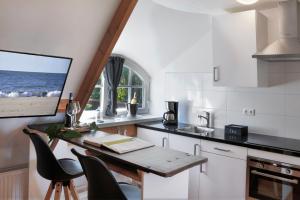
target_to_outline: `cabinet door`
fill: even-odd
[[[148,129],[141,128],[137,128],[137,137],[149,142],[150,142],[157,146],[163,146],[167,148],[169,146],[168,137],[169,134],[164,132],[156,131]]]
[[[213,54],[214,76],[214,86],[257,86],[257,60],[251,57],[257,51],[256,44],[256,11],[247,11],[245,12],[215,16],[213,19],[212,31],[213,29]]]
[[[192,154],[200,155],[200,139],[198,139],[187,137],[176,135],[170,134],[169,136],[170,148],[176,150]],[[200,166],[196,166],[190,169],[189,168],[189,173],[188,194],[188,199],[191,200],[198,200],[199,198],[199,182]]]
[[[149,199],[158,199],[163,200],[163,199],[167,200],[172,199],[181,199],[188,200],[188,170],[182,172],[171,177],[166,178],[155,175],[151,173],[144,173],[143,182],[143,197],[145,200]],[[169,148],[169,138],[168,133],[141,128],[137,128],[137,136],[142,139],[150,142],[158,146],[163,146],[163,143],[165,148]]]
[[[246,160],[238,159],[206,152],[201,152],[201,155],[208,158],[208,162],[203,165],[202,171],[200,174],[200,185],[199,194],[200,200],[244,200],[246,196]]]

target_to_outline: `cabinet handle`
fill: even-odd
[[[213,70],[213,78],[215,82],[219,81],[219,67],[214,67]]]
[[[296,179],[290,179],[282,177],[276,176],[271,174],[267,174],[262,172],[260,172],[256,170],[252,170],[251,173],[257,175],[265,177],[274,179],[285,182],[293,184],[298,184],[298,180]]]
[[[200,173],[204,173],[203,166],[203,164],[200,164]]]
[[[215,147],[214,149],[220,151],[227,152],[231,152],[231,150],[227,149],[223,149]]]
[[[200,151],[200,145],[198,144],[194,144],[194,154],[196,157],[197,153],[197,148],[198,146]]]
[[[165,147],[165,145],[168,140],[168,138],[167,137],[163,137],[162,140],[162,147]]]

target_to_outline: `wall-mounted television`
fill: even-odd
[[[0,50],[0,118],[22,117],[43,116],[52,116],[56,115],[58,106],[65,84],[72,61],[72,58],[37,54],[11,51]]]

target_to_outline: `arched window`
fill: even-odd
[[[135,62],[128,58],[126,58],[124,63],[120,82],[117,91],[118,92],[117,97],[118,103],[117,101],[118,109],[117,107],[118,114],[126,109],[126,105],[133,97],[135,92],[136,93],[138,104],[138,114],[145,114],[149,112],[150,82],[150,77],[144,69]],[[104,75],[102,73],[91,95],[88,103],[85,108],[85,111],[91,111],[100,108],[101,110],[105,110],[109,98],[107,84]]]

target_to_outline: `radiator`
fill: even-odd
[[[0,173],[0,200],[23,200],[28,199],[28,168],[24,168],[24,169],[13,170]]]

